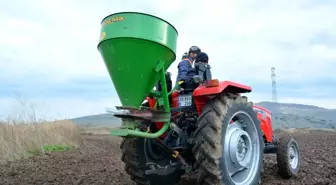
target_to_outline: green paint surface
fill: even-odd
[[[163,68],[165,71],[176,60],[176,45],[178,33],[172,25],[162,19],[146,14],[131,12],[124,12],[110,15],[103,19],[101,26],[101,34],[100,41],[98,45],[98,49],[103,59],[108,72],[112,80],[121,102],[123,106],[139,107],[143,101],[153,88],[155,84],[160,78],[160,73],[155,70],[160,61],[164,61]]]

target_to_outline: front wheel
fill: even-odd
[[[290,135],[286,135],[281,138],[280,139],[277,148],[277,156],[278,174],[282,177],[286,179],[297,176],[300,166],[300,151],[298,142],[292,137]]]
[[[264,145],[260,128],[260,122],[257,118],[256,114],[253,110],[252,103],[248,102],[246,97],[242,97],[238,95],[228,94],[211,99],[204,108],[201,116],[198,122],[198,128],[194,134],[196,143],[193,149],[196,160],[195,168],[199,171],[198,183],[202,185],[255,185],[260,183],[260,176],[263,163],[263,147]]]

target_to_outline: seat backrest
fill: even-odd
[[[195,63],[195,68],[197,75],[201,76],[203,79],[203,81],[207,81],[212,79],[211,70],[210,71],[211,67],[210,65],[206,63],[198,62],[199,63]]]

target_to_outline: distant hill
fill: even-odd
[[[97,127],[101,127],[116,126],[120,125],[121,121],[120,119],[110,114],[100,114],[96,115],[93,115],[81,117],[76,118],[72,119],[73,122],[82,126]]]
[[[328,109],[316,106],[310,105],[297,104],[289,103],[277,103],[264,101],[264,102],[255,103],[258,105],[264,107],[272,112],[273,125],[274,129],[282,127],[293,128],[336,128],[336,109]]]
[[[273,124],[273,129],[284,128],[332,128],[336,129],[336,109],[328,109],[320,107],[309,105],[298,104],[288,103],[278,103],[264,101],[255,104],[264,107],[272,112]],[[93,115],[76,118],[72,119],[72,121],[80,125],[97,127],[116,126],[120,125],[121,121],[119,118],[117,118],[110,114],[99,114],[97,115]]]

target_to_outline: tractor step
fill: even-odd
[[[273,154],[277,152],[277,146],[279,141],[278,138],[276,138],[273,134],[272,138],[272,142],[268,143],[265,144],[264,152],[265,154],[269,154],[269,153]]]
[[[272,143],[268,144],[267,143],[265,147],[264,148],[264,153],[267,154],[273,154],[277,152],[277,145],[276,145]]]

